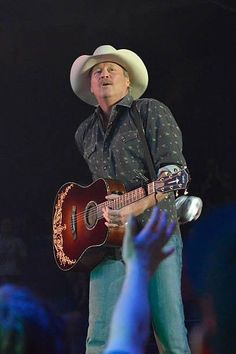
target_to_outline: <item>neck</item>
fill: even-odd
[[[104,113],[105,116],[109,117],[113,107],[114,106],[120,101],[124,98],[124,96],[120,97],[116,97],[112,96],[114,97],[102,97],[98,99],[97,97],[97,99],[100,107]]]
[[[101,109],[103,112],[104,117],[109,117],[112,110],[112,108],[116,103],[117,102],[112,103],[114,102],[107,102],[107,100],[101,100],[99,103],[99,105]]]

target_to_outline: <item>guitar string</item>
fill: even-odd
[[[122,201],[126,203],[130,204],[141,199],[145,197],[146,195],[143,188],[141,187],[140,187],[136,190],[131,191],[127,193],[126,192],[127,197],[123,197],[126,195],[122,195],[117,199],[121,199],[121,205],[118,209],[126,205],[122,205]],[[118,204],[118,200],[114,199],[115,200],[104,202],[93,207],[92,206],[89,215],[89,217],[97,216],[99,211],[102,212],[102,205],[107,206],[113,206],[113,204]],[[149,183],[149,190],[148,194],[150,194],[154,193],[153,190],[157,192],[158,190],[157,185],[158,187],[158,182],[164,183],[162,182],[164,181],[160,180]],[[87,210],[81,212],[74,215],[74,219],[76,219],[76,221],[81,221],[79,220],[83,219],[87,212]],[[103,218],[102,214],[101,217],[98,217],[99,220]],[[170,179],[170,177],[164,179],[166,179],[166,180]],[[71,226],[73,223],[73,221],[71,221]],[[99,209],[99,206],[101,210],[97,210]]]
[[[117,205],[114,204],[118,204],[115,199],[111,201],[107,201],[99,204],[92,207],[91,208],[89,211],[89,217],[98,216],[100,211],[101,214],[102,212],[102,207],[105,206],[112,207]],[[82,220],[87,213],[88,211],[86,210],[83,211],[75,214],[72,217],[72,218],[77,220],[74,220],[74,221],[78,222],[78,221]],[[133,200],[133,198],[124,198],[125,202],[131,202],[128,204],[131,204],[136,201],[140,200],[146,196],[142,194],[140,194],[140,198]],[[103,215],[101,215],[101,217],[96,218],[99,220],[103,218]],[[71,221],[71,225],[73,224],[73,220]],[[117,209],[119,209],[123,206],[121,206]]]
[[[92,207],[91,208],[89,212],[89,216],[90,218],[96,216],[97,216],[98,221],[99,220],[103,218],[103,215],[99,216],[99,211],[101,214],[102,210],[102,206],[112,206],[110,207],[116,206],[113,204],[117,204],[115,199],[111,201],[107,201],[99,204]],[[72,226],[75,221],[78,222],[83,219],[88,212],[89,211],[85,210],[84,211],[77,213],[76,213],[71,217],[75,220],[71,220],[70,224],[71,224]],[[126,198],[125,202],[130,202],[129,204],[134,203],[132,202],[137,201],[145,197],[146,196],[141,195],[141,197],[137,199],[133,200],[131,196],[131,198]],[[118,207],[120,208],[116,208],[116,209],[120,209],[122,206]],[[166,191],[163,192],[166,193]]]
[[[89,211],[88,217],[93,218],[91,217],[97,216],[98,221],[99,220],[103,218],[103,214],[99,215],[102,211],[103,206],[118,207],[114,204],[120,204],[115,200],[110,201],[106,201],[97,205],[92,206]],[[146,196],[147,195],[143,195],[143,190],[142,190],[138,193],[132,194],[130,198],[128,197],[122,198],[121,202],[121,206],[115,209],[119,209],[123,207],[122,202],[122,201],[126,203],[131,204],[136,201],[140,200]],[[71,219],[73,219],[70,224],[73,225],[74,221],[78,222],[83,219],[88,212],[88,210],[84,210],[84,211],[77,213],[74,214]],[[136,199],[134,201],[133,199],[135,195]],[[163,193],[166,193],[165,189]]]
[[[119,198],[101,203],[96,205],[89,210],[95,210],[94,214],[90,213],[89,212],[90,217],[91,215],[93,216],[97,214],[97,211],[101,211],[102,212],[102,207],[105,206],[112,206],[110,207],[116,206],[115,204],[120,204],[121,204],[119,208],[118,209],[124,206],[123,203],[127,203],[130,204],[138,200],[142,199],[145,195],[143,194],[144,190],[140,188],[139,187],[137,192],[135,189],[135,193],[133,190],[125,194],[128,196],[123,195],[119,196]],[[87,212],[87,210],[84,210],[84,211],[74,214],[76,216],[76,220],[78,221],[81,215],[82,219],[83,217]],[[120,200],[120,203],[118,201],[118,199]],[[100,208],[101,210],[97,210]]]

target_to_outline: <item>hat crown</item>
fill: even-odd
[[[115,48],[110,45],[101,45],[103,46],[99,46],[94,52],[93,55],[101,55],[113,53],[117,51]]]

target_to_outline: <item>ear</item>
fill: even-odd
[[[90,91],[93,95],[94,92],[92,88],[91,81],[90,83]]]
[[[128,76],[126,80],[127,84],[127,88],[129,88],[131,85],[129,77]]]

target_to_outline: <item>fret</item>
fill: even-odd
[[[112,204],[113,209],[119,209],[132,203],[144,197],[145,197],[145,192],[143,188],[141,187],[140,187],[135,190],[133,190],[124,194],[113,200],[113,206]]]
[[[148,195],[155,193],[155,182],[150,182],[152,183],[149,183],[147,187],[148,193]]]
[[[147,184],[147,194],[149,195],[158,192],[166,193],[168,192],[186,188],[189,181],[189,177],[186,170],[182,170],[174,174],[171,174],[156,180]],[[145,197],[146,195],[145,189],[142,186],[136,189],[123,194],[111,201],[107,201],[97,206],[97,215],[102,217],[102,208],[107,206],[113,209],[120,209],[141,199]]]

